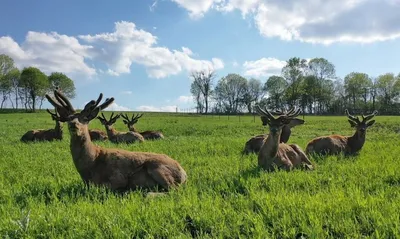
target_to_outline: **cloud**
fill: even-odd
[[[130,91],[121,91],[120,94],[126,95],[130,95],[134,92]]]
[[[212,9],[227,12],[238,10],[242,13],[243,17],[251,15],[261,35],[268,38],[278,38],[282,40],[289,41],[295,40],[312,43],[329,44],[340,42],[368,43],[393,39],[400,38],[400,13],[400,0],[327,0],[323,1],[309,0],[233,0],[171,0],[187,10],[190,16],[197,18],[202,17],[208,11]]]
[[[26,36],[25,41],[20,45],[8,36],[0,37],[0,53],[8,55],[13,58],[17,66],[21,68],[28,66],[32,66],[37,67],[48,74],[55,71],[69,74],[73,73],[82,74],[89,77],[96,74],[96,70],[85,63],[85,59],[90,59],[89,51],[92,47],[87,45],[83,45],[74,37],[59,34],[54,32],[48,33],[33,32],[29,31]]]
[[[124,106],[118,105],[118,104],[114,102],[115,103],[113,103],[105,109],[103,110],[106,111],[133,111],[129,108]]]
[[[193,96],[179,96],[178,100],[176,100],[180,103],[193,103]]]
[[[137,29],[135,23],[122,21],[115,23],[115,31],[111,33],[103,33],[95,35],[84,35],[78,36],[80,39],[94,46],[90,51],[94,59],[105,63],[109,68],[108,73],[112,75],[118,75],[126,73],[130,73],[130,66],[135,63],[145,66],[149,76],[155,78],[163,78],[171,75],[175,75],[185,70],[188,71],[208,69],[208,68],[216,70],[224,68],[223,60],[213,57],[211,61],[205,60],[200,60],[192,58],[193,53],[189,48],[183,47],[179,50],[171,50],[165,47],[156,46],[157,41],[157,37],[146,31]]]
[[[14,59],[18,67],[31,66],[35,66],[47,73],[58,71],[68,74],[73,73],[83,74],[87,76],[92,76],[98,73],[102,74],[106,73],[113,76],[130,73],[130,66],[135,63],[145,67],[149,76],[156,78],[161,78],[187,71],[210,69],[218,70],[223,68],[224,64],[222,60],[218,58],[213,58],[209,60],[194,59],[192,50],[184,46],[179,50],[171,50],[165,47],[157,46],[157,37],[148,32],[141,29],[137,29],[135,23],[122,21],[115,23],[115,31],[110,33],[102,33],[94,35],[81,35],[77,37],[64,35],[59,34],[55,32],[47,33],[35,32],[31,31],[27,33],[25,41],[20,45],[8,36],[0,37],[0,52],[8,55]],[[95,66],[89,66],[87,63],[88,60],[99,65],[106,65],[109,69],[95,69]]]
[[[243,65],[245,71],[243,75],[258,77],[267,77],[273,75],[280,75],[281,71],[281,70],[286,64],[286,62],[273,58],[261,58],[261,59],[254,61],[246,61]]]
[[[240,66],[239,65],[237,61],[233,61],[232,64],[233,68],[234,67]]]
[[[137,110],[142,111],[159,112],[176,112],[176,110],[177,106],[160,106],[162,107],[148,106],[145,105],[137,107]]]

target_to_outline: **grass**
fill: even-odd
[[[368,130],[366,143],[359,156],[351,158],[336,157],[320,158],[310,158],[316,165],[316,170],[312,172],[301,171],[266,173],[257,169],[257,155],[241,156],[241,150],[249,137],[266,131],[259,118],[243,117],[211,116],[190,116],[170,114],[145,114],[136,126],[141,130],[162,130],[167,139],[130,145],[114,145],[109,142],[97,143],[105,147],[116,147],[134,151],[147,151],[167,154],[180,162],[188,174],[188,182],[165,196],[151,198],[138,191],[121,195],[115,194],[103,188],[85,188],[73,164],[69,149],[69,133],[66,124],[64,128],[64,140],[60,142],[22,143],[18,140],[28,129],[53,128],[54,123],[47,113],[26,114],[20,113],[0,115],[0,234],[2,238],[187,238],[195,237],[206,238],[400,238],[400,176],[399,117],[375,117],[377,123]],[[294,129],[290,141],[304,149],[308,141],[317,136],[337,133],[348,135],[353,133],[345,117],[317,117],[307,116],[305,124]],[[103,129],[98,120],[93,120],[89,128]],[[115,126],[117,130],[127,130],[120,119]]]

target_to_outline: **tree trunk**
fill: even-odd
[[[208,95],[204,95],[205,105],[205,114],[209,113],[208,112]]]
[[[36,101],[36,97],[35,93],[31,90],[30,94],[32,101],[32,112],[35,112],[36,108],[35,109],[36,105],[35,107]]]

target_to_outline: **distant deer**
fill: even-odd
[[[130,132],[119,132],[114,129],[113,126],[118,118],[120,117],[120,114],[117,114],[114,118],[114,113],[112,113],[109,120],[106,119],[103,113],[102,112],[102,116],[100,116],[96,117],[100,120],[101,124],[105,126],[109,140],[114,143],[128,143],[128,144],[136,142],[143,142],[144,140],[143,136],[141,134],[129,131]]]
[[[263,134],[262,135],[258,135],[254,136],[247,141],[244,148],[242,153],[245,154],[254,153],[258,153],[260,150],[264,140],[267,136],[268,135]],[[304,124],[304,120],[296,118],[293,118],[288,125],[284,125],[282,129],[282,132],[280,138],[280,143],[287,143],[290,137],[291,133],[291,128],[295,127],[295,126]],[[264,126],[268,125],[268,118],[263,116],[261,116],[262,124]],[[272,114],[277,115],[284,113],[280,111],[275,111],[277,112],[271,112]]]
[[[141,114],[137,114],[135,117],[135,114],[132,114],[132,116],[130,120],[127,114],[121,114],[122,118],[124,119],[123,121],[128,127],[129,131],[134,132],[141,134],[144,138],[146,140],[164,139],[164,135],[161,132],[157,131],[149,131],[139,132],[134,126],[143,115],[143,113]]]
[[[104,103],[100,105],[99,104],[103,96],[100,92],[99,99],[88,102],[81,112],[76,112],[67,98],[61,93],[54,91],[54,99],[46,94],[46,98],[58,110],[59,114],[58,120],[62,122],[68,122],[68,128],[71,134],[70,145],[71,154],[76,168],[85,184],[101,185],[116,191],[122,192],[142,188],[152,189],[157,187],[167,190],[173,187],[176,187],[185,182],[187,178],[186,172],[177,161],[164,154],[160,154],[143,152],[134,152],[118,149],[103,148],[92,143],[90,139],[88,128],[88,123],[97,116],[100,110],[107,108],[114,100],[114,98],[106,99]]]
[[[353,136],[334,135],[317,137],[309,142],[306,148],[307,155],[313,154],[326,155],[336,155],[342,153],[346,156],[357,155],[362,148],[365,142],[366,131],[368,127],[372,126],[375,122],[375,120],[369,121],[378,113],[376,110],[371,114],[366,116],[362,115],[362,121],[359,120],[359,118],[349,114],[348,110],[346,108],[345,112],[348,118],[350,125],[356,129],[356,130]]]
[[[54,114],[49,110],[47,108],[47,111],[55,122],[56,124],[54,129],[50,129],[46,130],[43,129],[31,130],[27,132],[22,136],[20,140],[23,142],[38,141],[45,141],[62,140],[63,138],[63,130],[62,124],[56,119],[58,119],[57,114],[57,108]]]
[[[268,137],[264,139],[263,144],[258,155],[258,165],[268,171],[273,171],[275,168],[282,169],[289,171],[295,168],[302,168],[304,165],[306,169],[312,170],[313,166],[311,162],[299,146],[295,144],[290,144],[280,143],[280,139],[283,127],[288,124],[300,114],[300,109],[295,110],[294,108],[276,118],[267,110],[262,110],[258,105],[256,109],[259,114],[267,118],[267,123],[269,127],[269,132]]]
[[[92,141],[104,141],[108,140],[108,137],[106,133],[100,130],[96,129],[91,129],[93,130],[89,130],[89,134]]]

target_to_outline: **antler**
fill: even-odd
[[[345,112],[348,118],[358,124],[361,123],[359,119],[359,118],[354,116],[349,113],[348,109],[345,109]]]
[[[362,115],[362,122],[365,122],[373,118],[378,112],[376,109],[372,114],[366,115],[367,116]]]
[[[268,118],[269,119],[274,119],[273,115],[266,109],[265,110],[265,111],[261,109],[261,108],[258,104],[255,108],[258,113],[262,116],[264,116]]]
[[[51,115],[51,116],[53,120],[59,121],[60,119],[60,118],[57,113],[57,109],[55,109],[55,113],[53,113],[48,109],[45,110]]]

